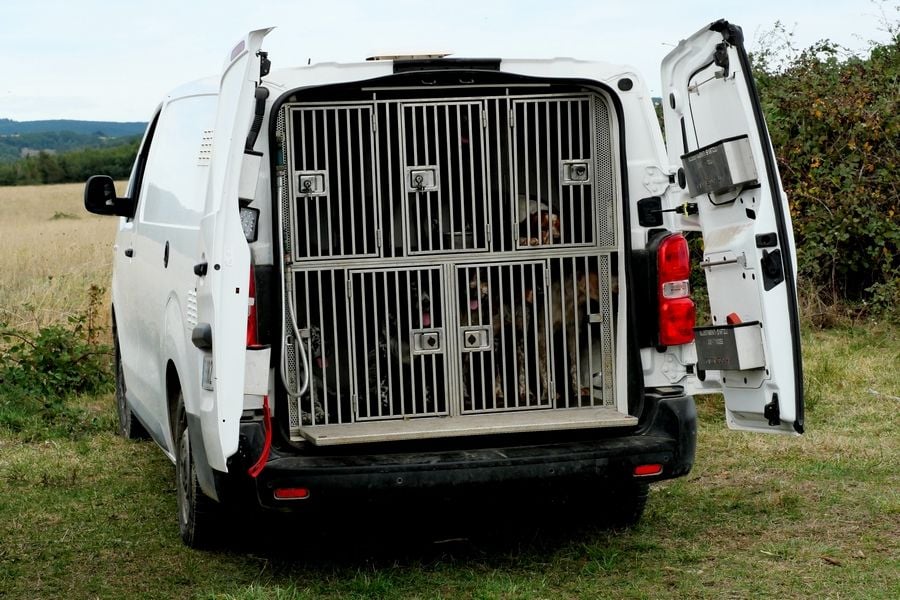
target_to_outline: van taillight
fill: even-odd
[[[259,346],[256,298],[255,273],[252,263],[250,269],[248,291],[248,312],[247,325],[246,346],[249,348]]]
[[[690,297],[689,277],[690,273],[690,255],[687,242],[682,234],[674,234],[663,240],[658,247],[657,258],[659,324],[659,344],[664,346],[684,344],[694,340],[694,330],[696,313],[694,304]]]

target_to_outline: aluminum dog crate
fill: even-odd
[[[607,99],[595,93],[520,94],[511,88],[491,96],[437,98],[400,97],[348,103],[288,103],[281,110],[277,127],[284,157],[279,180],[285,283],[288,384],[295,385],[303,372],[296,344],[304,344],[310,378],[309,391],[289,403],[291,436],[321,441],[314,432],[378,424],[382,432],[420,420],[449,419],[459,431],[489,416],[615,406],[613,367],[613,254],[616,248],[613,162]]]

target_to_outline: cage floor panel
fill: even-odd
[[[635,417],[621,414],[612,407],[594,407],[562,411],[549,410],[496,414],[481,414],[454,418],[443,417],[397,421],[376,421],[356,424],[352,427],[338,425],[301,428],[300,433],[302,437],[318,446],[342,445],[375,442],[380,442],[533,432],[538,431],[556,431],[635,426],[638,422]]]

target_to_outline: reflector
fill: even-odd
[[[309,497],[311,492],[306,488],[277,488],[274,492],[274,498],[280,500],[294,500],[305,499]]]
[[[258,333],[258,325],[256,299],[255,270],[251,262],[248,289],[248,311],[246,341],[246,347],[251,348],[259,346]]]
[[[242,227],[246,240],[251,243],[257,241],[258,229],[259,210],[254,208],[244,207],[240,209],[240,218]]]
[[[634,468],[634,476],[651,476],[661,474],[663,470],[662,464],[654,463],[656,464],[649,464],[639,465]]]

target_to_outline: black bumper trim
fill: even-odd
[[[650,399],[650,415],[645,427],[622,436],[531,445],[452,450],[379,453],[377,444],[361,447],[359,454],[319,455],[274,455],[256,480],[257,496],[261,505],[271,508],[291,508],[308,502],[284,502],[273,499],[274,488],[304,487],[310,490],[310,500],[320,500],[358,494],[362,492],[418,490],[517,482],[522,483],[589,479],[616,482],[633,480],[634,465],[658,463],[664,467],[659,475],[639,478],[646,483],[682,476],[689,472],[693,464],[696,438],[696,411],[692,397]]]

